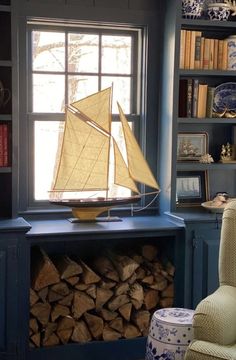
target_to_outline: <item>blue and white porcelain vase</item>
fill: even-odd
[[[185,18],[193,19],[201,17],[203,13],[204,1],[205,0],[182,0],[182,16]]]
[[[192,320],[194,311],[190,309],[178,308],[165,308],[156,311],[152,317],[146,347],[146,351],[145,360],[183,360],[188,346],[193,338]]]

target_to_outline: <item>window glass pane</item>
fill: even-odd
[[[53,179],[54,167],[56,156],[57,147],[58,145],[59,131],[63,131],[63,123],[58,121],[35,121],[34,131],[35,147],[34,151],[35,155],[35,190],[34,192],[35,200],[45,200],[49,199],[49,194],[48,192],[51,188],[51,183]],[[47,146],[44,145],[47,144]]]
[[[98,91],[98,77],[96,76],[68,76],[68,83],[69,103],[76,101],[85,97]]]
[[[70,33],[68,36],[68,72],[83,72],[90,73],[98,71],[98,47],[99,37],[96,35],[80,34]]]
[[[118,113],[117,103],[116,102],[118,101],[123,110],[125,114],[130,114],[130,78],[126,77],[104,77],[106,76],[102,77],[102,87],[103,89],[108,87],[112,85],[113,83],[113,104],[112,111],[114,114]]]
[[[33,74],[33,112],[63,112],[64,110],[65,102],[64,98],[65,94],[65,75],[59,75]]]
[[[104,35],[102,38],[102,73],[131,74],[131,37],[125,36],[111,36]]]
[[[60,32],[33,31],[32,34],[32,50],[33,66],[33,70],[42,71],[65,71],[65,34]]]

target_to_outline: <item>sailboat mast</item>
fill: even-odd
[[[112,106],[113,88],[113,82],[112,85],[110,89],[109,107],[109,134],[111,134],[111,130],[112,116]],[[106,198],[108,198],[109,186],[109,178],[110,172],[109,170],[110,166],[111,148],[111,135],[109,138],[109,144],[108,161],[107,165],[108,169],[107,174],[107,179],[108,189],[106,191]]]

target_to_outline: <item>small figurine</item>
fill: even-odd
[[[229,196],[227,192],[217,192],[213,200],[212,201],[212,205],[217,206],[217,207],[227,203],[227,202],[229,198]]]
[[[213,157],[209,154],[208,153],[206,154],[201,156],[199,160],[200,163],[206,163],[210,164],[208,163],[213,163],[214,161]]]
[[[221,152],[220,160],[221,159],[223,161],[228,161],[232,160],[232,146],[228,141],[226,145],[222,145]]]

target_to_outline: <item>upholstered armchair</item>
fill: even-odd
[[[215,292],[204,299],[199,303],[195,311],[193,321],[194,335],[194,339],[189,346],[185,356],[185,360],[214,360],[225,359],[236,360],[236,201],[231,201],[226,207],[223,214],[219,258],[219,278],[220,286]]]

